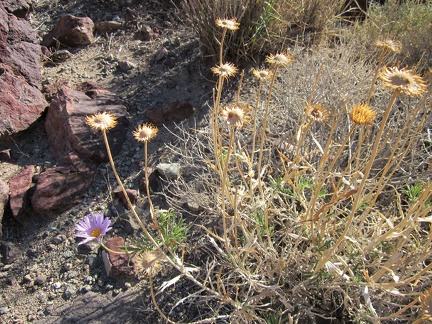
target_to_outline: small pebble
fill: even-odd
[[[8,307],[0,307],[0,315],[6,314],[10,312],[10,308]]]

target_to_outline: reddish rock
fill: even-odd
[[[78,203],[82,200],[83,195],[91,185],[96,171],[96,164],[80,157],[72,153],[64,157],[64,161],[69,163],[66,165],[47,169],[40,174],[37,183],[36,188],[31,199],[33,210],[38,213],[43,213],[51,211],[61,210],[72,206]]]
[[[138,191],[136,190],[130,189],[126,189],[126,192],[132,204],[136,203],[136,202],[138,199]],[[125,196],[122,190],[118,189],[120,190],[116,192],[115,193],[125,207],[125,208],[129,209],[129,206]]]
[[[189,102],[175,101],[160,107],[156,106],[148,109],[146,115],[154,124],[159,125],[166,123],[175,122],[179,122],[193,115],[194,111],[193,105]]]
[[[104,89],[95,87],[87,83],[80,87],[85,87],[86,92],[74,90],[64,86],[57,94],[49,107],[45,122],[45,127],[48,137],[57,156],[63,161],[65,156],[68,156],[70,152],[76,152],[81,156],[97,162],[109,161],[107,155],[101,132],[93,130],[86,124],[85,120],[86,116],[105,111],[114,114],[117,118],[118,123],[116,127],[108,132],[108,137],[113,156],[119,153],[126,138],[125,130],[129,124],[125,103],[118,96]]]
[[[4,213],[4,209],[8,201],[9,197],[9,185],[0,179],[0,237],[2,234],[2,220]]]
[[[17,13],[30,8],[27,1],[6,0],[0,3],[0,89],[3,89],[0,93],[0,137],[6,134],[11,134],[22,131],[39,118],[47,104],[42,94],[39,90],[41,85],[41,67],[40,69],[41,50],[40,46],[37,42],[37,38],[35,33],[29,22],[8,12]]]
[[[30,0],[2,0],[1,4],[0,2],[0,7],[3,6],[3,7],[6,11],[11,13],[18,17],[23,18],[28,18],[28,17],[33,10],[32,1]]]
[[[56,46],[56,40],[60,42],[60,45],[65,45],[71,47],[79,46],[83,46],[91,44],[94,40],[93,34],[94,24],[90,18],[86,17],[76,17],[72,15],[68,14],[61,17],[56,24],[52,31],[43,38],[42,45],[49,47]]]
[[[0,87],[1,91],[0,96],[0,137],[7,134],[10,135],[22,131],[26,129],[39,118],[41,114],[47,106],[47,104],[41,92],[35,87],[29,85],[23,77],[15,74],[10,67],[4,64],[0,63]]]
[[[130,277],[134,276],[134,269],[131,261],[129,255],[125,254],[119,254],[113,253],[106,250],[102,251],[102,256],[104,263],[106,271],[108,277],[115,278],[126,276],[126,277]],[[119,237],[114,237],[109,240],[105,243],[108,248],[116,252],[124,252],[124,250],[120,249],[119,246],[124,246],[124,242],[123,238]]]
[[[10,201],[10,207],[13,215],[18,222],[23,223],[24,219],[24,212],[28,204],[28,194],[29,190],[32,185],[32,180],[35,170],[34,166],[30,165],[24,169],[21,173],[9,179]]]

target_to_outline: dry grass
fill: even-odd
[[[242,27],[237,33],[227,33],[227,45],[224,49],[226,59],[236,62],[250,61],[255,62],[260,62],[265,54],[278,51],[290,44],[298,43],[317,44],[326,36],[326,32],[333,24],[337,16],[343,9],[344,0],[332,1],[300,1],[276,0],[268,1],[260,0],[220,1],[184,0],[181,4],[182,11],[195,30],[200,40],[202,54],[204,59],[214,63],[215,54],[219,51],[219,31],[215,25],[215,20],[219,18],[235,18],[241,23]]]

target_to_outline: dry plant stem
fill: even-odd
[[[218,171],[222,170],[221,169],[220,153],[221,147],[221,140],[219,127],[218,118],[220,110],[220,103],[223,86],[224,80],[224,78],[220,75],[217,84],[217,91],[216,98],[214,104],[212,120],[213,120],[213,133],[212,131],[214,148],[215,160],[215,164]]]
[[[103,137],[110,163],[112,169],[118,184],[120,187],[125,197],[134,217],[138,223],[144,234],[149,240],[157,250],[157,251],[161,253],[168,262],[182,274],[197,285],[206,291],[213,295],[222,300],[224,297],[219,294],[213,290],[205,286],[191,275],[190,273],[185,270],[183,264],[178,264],[171,260],[167,255],[161,248],[147,230],[145,226],[136,212],[134,207],[129,198],[121,180],[116,170],[114,162],[112,156],[109,144],[105,130],[102,130]],[[235,306],[234,302],[230,300],[231,304]],[[177,258],[173,255],[176,260]],[[173,253],[170,251],[171,255]]]
[[[259,106],[260,99],[261,93],[262,84],[262,80],[259,80],[258,90],[257,91],[257,96],[254,110],[253,121],[254,119],[253,126],[252,144],[251,157],[251,162],[253,166],[255,150],[256,138],[256,132],[257,118],[257,114]]]
[[[366,101],[366,103],[368,106],[371,98],[371,97],[379,72],[382,63],[388,51],[386,48],[384,48],[378,60],[377,68],[376,68],[374,76],[368,94]]]
[[[156,300],[154,292],[152,277],[153,276],[149,275],[149,283],[151,298],[153,303],[155,307],[158,312],[167,323],[175,323],[166,316],[159,307]]]
[[[228,148],[226,157],[223,169],[221,181],[221,194],[222,204],[221,208],[223,221],[223,236],[224,242],[227,252],[229,251],[229,244],[227,234],[227,230],[226,217],[227,217],[225,201],[225,193],[228,188],[229,184],[228,174],[228,169],[229,161],[234,141],[235,125],[230,128],[230,136]],[[230,200],[230,197],[226,197]]]
[[[276,75],[279,65],[277,64],[276,63],[272,72],[272,76],[269,88],[269,92],[267,98],[265,108],[265,113],[263,121],[263,123],[261,131],[261,137],[259,154],[258,163],[258,172],[257,176],[258,180],[258,185],[263,201],[264,199],[264,194],[262,186],[261,175],[263,152],[266,135],[266,131],[268,115],[270,102],[273,88]]]
[[[382,119],[380,127],[376,136],[372,150],[371,155],[363,173],[363,177],[355,195],[350,214],[348,215],[344,231],[343,232],[333,246],[325,252],[322,258],[318,262],[314,271],[314,276],[318,273],[345,239],[347,233],[350,228],[354,218],[354,216],[360,202],[365,184],[367,180],[374,161],[378,152],[378,148],[381,138],[383,132],[390,113],[392,107],[396,99],[400,93],[400,90],[395,90],[392,95],[390,99]]]
[[[146,192],[148,199],[150,207],[150,211],[152,219],[157,228],[158,228],[158,223],[155,212],[153,204],[151,199],[149,187],[149,183],[148,166],[148,141],[144,142],[144,172],[145,180]]]
[[[220,50],[219,55],[219,59],[220,65],[223,65],[223,48],[225,37],[227,30],[227,28],[224,28],[223,31],[221,39]]]

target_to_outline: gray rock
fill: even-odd
[[[0,308],[0,315],[2,315],[6,314],[10,312],[10,308],[5,306],[1,307]]]
[[[63,298],[67,300],[71,298],[72,298],[72,296],[76,294],[76,289],[72,286],[68,286],[65,290],[63,294]]]
[[[178,163],[161,163],[156,166],[156,168],[161,175],[162,176],[166,179],[169,180],[173,180],[177,179],[180,175],[180,164]]]
[[[127,72],[136,68],[137,66],[137,65],[129,61],[119,61],[118,64],[118,68],[123,72]]]

